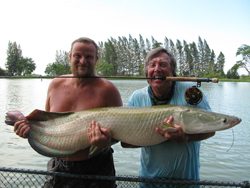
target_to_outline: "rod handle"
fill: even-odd
[[[190,77],[166,77],[166,81],[185,81],[200,82],[209,82],[218,83],[219,79],[218,81],[218,78],[211,78],[213,79],[208,78],[204,78]]]
[[[217,78],[212,78],[212,82],[214,83],[218,83],[219,81],[219,79]]]

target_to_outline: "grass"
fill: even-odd
[[[250,76],[244,76],[246,75],[242,76],[238,79],[231,79],[223,78],[219,78],[219,81],[224,82],[250,82]]]

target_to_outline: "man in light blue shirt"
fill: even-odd
[[[139,169],[139,175],[143,177],[180,179],[199,180],[199,175],[200,163],[199,159],[200,141],[208,138],[214,135],[215,133],[210,133],[190,135],[184,133],[183,129],[179,125],[174,125],[177,130],[176,132],[164,132],[158,129],[156,131],[163,136],[165,136],[168,140],[157,145],[144,147],[141,148],[141,154],[140,158],[141,162]],[[184,95],[187,89],[195,85],[195,83],[189,82],[177,82],[167,81],[160,78],[172,77],[176,77],[176,62],[174,58],[166,49],[159,47],[149,53],[146,58],[144,70],[145,76],[153,78],[148,80],[149,86],[135,91],[129,99],[128,106],[147,106],[167,104],[174,105],[188,105],[207,110],[211,110],[209,104],[205,95],[203,93],[203,97],[200,103],[196,105],[191,105],[186,102]],[[171,124],[174,117],[166,117],[166,122]],[[122,147],[135,147],[122,142]]]

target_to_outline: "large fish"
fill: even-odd
[[[112,138],[130,144],[141,146],[146,146],[158,144],[166,140],[166,138],[158,134],[155,129],[157,127],[168,130],[174,128],[164,122],[164,118],[168,118],[172,115],[174,119],[173,125],[177,124],[183,127],[184,132],[188,134],[207,133],[231,128],[241,122],[241,119],[236,117],[212,112],[188,106],[164,105],[159,106],[145,107],[113,107],[99,108],[75,112],[55,113],[38,110],[34,110],[31,114],[26,117],[29,121],[31,126],[28,136],[28,140],[33,149],[43,155],[50,157],[66,157],[71,155],[77,151],[84,149],[90,146],[87,136],[87,129],[91,121],[94,120],[99,123],[101,127],[109,128],[112,134]],[[25,118],[19,111],[11,111],[7,113],[5,124],[13,125],[17,121]]]

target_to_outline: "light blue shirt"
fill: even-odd
[[[169,140],[162,143],[153,146],[141,147],[141,153],[140,157],[141,163],[139,169],[139,176],[144,177],[150,177],[182,179],[186,179],[199,180],[199,175],[200,163],[199,158],[200,142],[177,143]],[[201,102],[197,105],[191,105],[187,103],[184,97],[184,93],[188,88],[196,85],[195,83],[189,82],[176,82],[174,93],[172,98],[168,104],[175,105],[185,105],[192,106],[200,108],[207,110],[211,110],[206,97],[203,92],[203,98]],[[138,90],[133,93],[128,102],[128,106],[152,106],[151,100],[148,91],[148,86]]]

